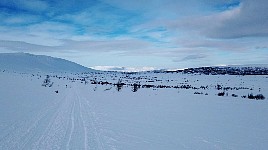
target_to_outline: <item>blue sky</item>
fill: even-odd
[[[180,68],[204,66],[236,64],[267,64],[268,60],[268,1],[264,0],[186,0],[188,1],[179,0],[90,0],[0,0],[0,53],[13,52],[24,52],[54,56],[74,61],[88,67],[95,66],[117,66],[140,67],[173,68]]]

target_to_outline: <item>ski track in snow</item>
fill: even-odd
[[[10,128],[10,132],[2,138],[1,138],[0,142],[1,141],[0,149],[20,149],[24,147],[32,141],[33,141],[33,138],[36,138],[35,134],[38,129],[38,127],[42,121],[47,119],[51,112],[50,111],[58,110],[57,109],[58,105],[60,105],[61,100],[58,101],[56,101],[52,104],[48,104],[48,106],[44,106],[42,110],[38,112],[35,116],[35,113],[31,119],[32,120],[24,120],[20,122],[18,120],[17,124],[13,124],[15,125],[8,128]]]
[[[67,114],[70,114],[70,110],[72,110],[72,102],[70,101],[69,100],[71,96],[69,95],[65,98],[63,99],[61,104],[58,108],[56,112],[57,113],[54,113],[51,120],[46,128],[37,141],[38,142],[35,142],[33,149],[60,149],[61,147],[61,145],[60,144],[63,139],[65,134],[67,131],[67,123],[68,118]],[[52,146],[54,147],[49,147]]]
[[[76,97],[79,102],[79,113],[81,120],[82,118],[82,122],[84,133],[84,148],[87,149],[87,129],[85,125],[85,121],[82,115],[82,109],[81,111],[82,108],[81,101],[77,94],[77,92],[75,93],[76,95]]]
[[[94,111],[94,107],[90,107],[90,101],[83,97],[81,95],[77,89],[74,84],[74,88],[71,88],[66,91],[67,94],[62,98],[53,102],[54,103],[49,103],[40,110],[37,114],[33,114],[31,119],[18,122],[16,122],[11,126],[5,129],[9,131],[7,135],[1,135],[0,140],[0,149],[42,149],[46,150],[53,149],[96,149],[105,150],[102,138],[100,132],[100,127],[97,121],[96,117],[96,113]]]
[[[103,141],[100,134],[100,129],[99,131],[100,126],[97,120],[97,118],[95,114],[93,104],[91,106],[89,103],[90,100],[85,99],[85,98],[80,96],[81,94],[77,89],[79,88],[77,87],[76,86],[75,91],[76,95],[79,102],[80,108],[80,118],[82,118],[83,127],[84,131],[84,148],[87,149],[97,149],[104,150],[104,146]],[[90,146],[92,147],[88,147],[88,143]]]
[[[71,149],[69,147],[72,136],[74,129],[74,112],[75,100],[72,108],[71,117],[71,129],[70,133],[66,147],[67,150]]]

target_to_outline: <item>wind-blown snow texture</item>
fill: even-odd
[[[24,72],[22,73],[29,72],[90,72],[95,70],[91,69],[90,69],[75,63],[63,59],[50,57],[50,56],[39,55],[35,55],[26,53],[1,53],[0,56],[0,69],[5,69],[11,71]]]
[[[124,150],[157,149],[203,149],[239,149],[243,150],[250,149],[268,149],[268,105],[267,100],[252,100],[240,97],[249,94],[262,94],[267,97],[268,76],[225,76],[188,75],[177,73],[135,73],[95,72],[84,74],[56,73],[52,74],[36,73],[24,74],[11,72],[0,69],[0,79],[1,83],[0,90],[0,149],[23,149],[27,150],[32,149],[94,149],[99,150],[120,149]],[[218,92],[226,92],[224,97],[217,96]],[[233,89],[220,89],[218,85],[222,87],[232,87]],[[46,78],[48,79],[46,84],[43,83]],[[233,94],[237,95],[237,97],[230,96]]]

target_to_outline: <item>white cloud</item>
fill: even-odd
[[[149,71],[155,70],[158,68],[152,67],[127,67],[111,66],[95,66],[90,68],[93,68],[91,69],[106,71],[112,71],[127,72],[134,72]]]
[[[11,51],[26,52],[35,52],[33,51],[44,52],[54,51],[63,52],[74,52],[72,51],[81,52],[106,52],[111,51],[124,53],[125,52],[131,51],[135,52],[137,50],[144,49],[144,50],[150,47],[150,44],[146,42],[134,39],[126,39],[124,40],[90,40],[84,41],[64,40],[60,40],[62,44],[58,45],[51,45],[35,44],[22,41],[6,40],[0,40],[0,47],[11,50]],[[40,42],[42,41],[37,41]]]
[[[0,33],[1,35],[0,40],[11,41],[16,41],[25,42],[31,44],[39,45],[44,46],[59,46],[63,44],[62,39],[69,39],[76,35],[76,30],[73,26],[61,23],[53,22],[44,22],[37,24],[33,24],[25,26],[0,26]]]
[[[41,20],[41,18],[35,15],[23,14],[19,14],[15,16],[11,16],[7,14],[3,15],[4,14],[0,15],[0,17],[2,21],[3,24],[12,25],[23,25],[33,23],[35,23]]]
[[[268,9],[268,1],[262,0],[251,1],[249,0],[243,0],[239,6],[220,12],[216,12],[212,14],[206,15],[202,15],[196,16],[182,20],[177,21],[170,24],[170,28],[182,29],[191,31],[195,31],[195,34],[199,34],[200,36],[204,35],[211,38],[218,38],[222,39],[229,38],[231,39],[236,38],[251,37],[255,37],[268,36],[268,14],[266,13]]]
[[[17,51],[46,53],[54,52],[60,55],[77,53],[77,57],[87,60],[78,55],[86,53],[114,53],[110,60],[114,60],[122,56],[126,60],[130,57],[136,62],[135,58],[150,58],[156,57],[155,62],[159,60],[169,62],[178,62],[180,63],[187,62],[191,63],[196,62],[206,64],[205,60],[220,64],[232,58],[240,56],[242,61],[250,58],[248,54],[250,51],[256,60],[261,54],[256,54],[255,50],[264,55],[267,54],[268,41],[265,39],[268,35],[268,14],[266,13],[268,5],[266,0],[241,0],[240,4],[235,0],[203,0],[205,1],[191,0],[186,1],[178,0],[161,0],[149,1],[139,0],[135,1],[115,0],[100,0],[101,2],[80,1],[79,5],[74,8],[75,1],[70,2],[60,1],[53,3],[40,0],[1,0],[0,5],[16,8],[19,13],[14,11],[10,14],[4,8],[0,16],[1,21],[0,26],[0,51]],[[235,51],[236,55],[224,57],[225,53],[233,54]],[[153,59],[144,59],[143,62],[152,65],[147,62]]]

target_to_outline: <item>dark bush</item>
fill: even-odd
[[[142,88],[153,88],[155,86],[153,85],[142,85]]]
[[[201,92],[194,92],[194,94],[204,94]]]
[[[264,100],[265,98],[262,94],[258,94],[254,96],[252,93],[248,95],[248,99],[253,99],[260,100]]]
[[[257,94],[255,97],[256,100],[264,100],[266,98],[261,94]]]
[[[222,86],[218,84],[217,84],[216,88],[217,90],[221,90],[222,88]]]
[[[252,93],[248,95],[248,99],[255,99],[255,97]]]
[[[218,96],[224,96],[225,94],[225,92],[220,92],[219,91]]]
[[[231,95],[234,97],[238,97],[238,95],[234,94]]]

